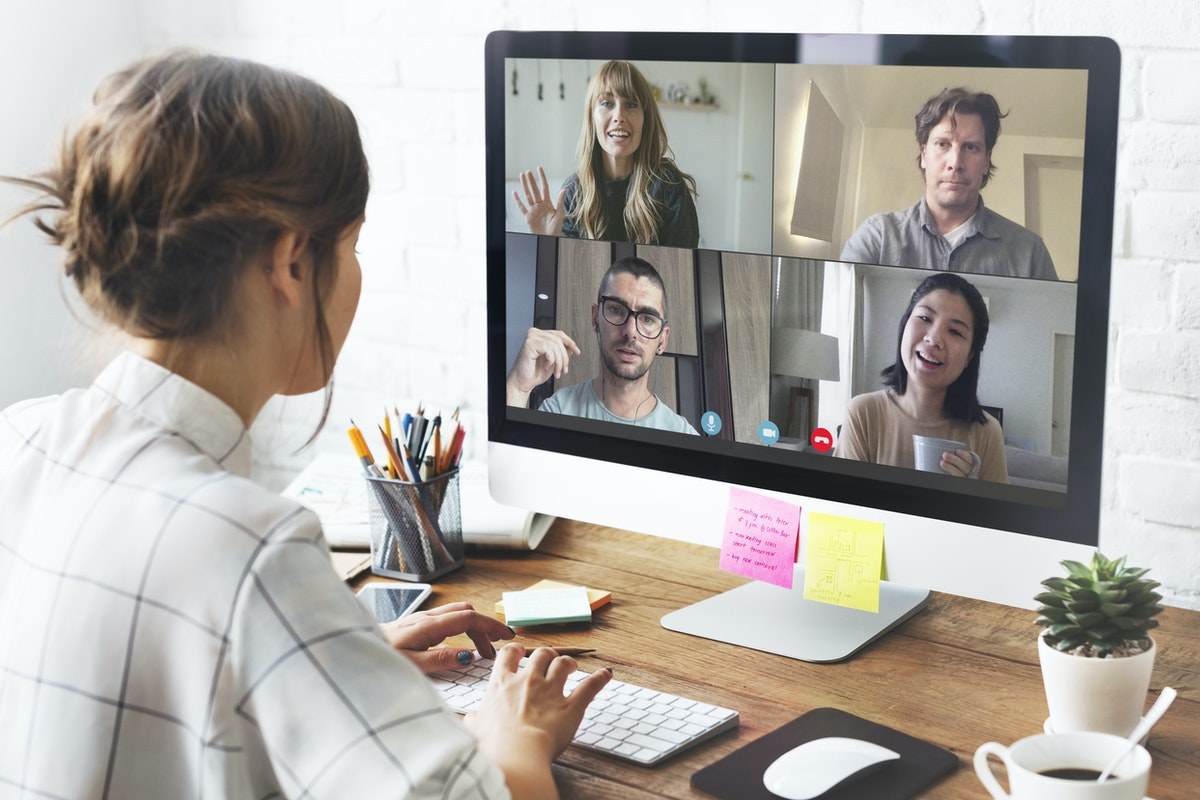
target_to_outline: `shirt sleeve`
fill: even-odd
[[[989,415],[987,422],[980,436],[978,448],[981,464],[979,477],[984,480],[1005,483],[1009,482],[1006,463],[1002,429],[998,422]]]
[[[329,567],[328,554],[316,519],[305,513],[297,530],[265,540],[238,595],[228,633],[236,711],[259,731],[266,755],[286,795],[319,798],[398,796],[409,798],[507,798],[509,794],[499,769],[476,750],[474,738],[443,704],[423,672],[388,644],[374,619]]]
[[[856,263],[876,264],[880,262],[883,249],[882,230],[875,217],[871,217],[864,221],[844,245],[840,256],[841,260]]]
[[[1039,236],[1034,250],[1032,267],[1033,273],[1032,277],[1050,280],[1058,280],[1059,277],[1050,254],[1042,239]]]
[[[564,181],[562,188],[567,192],[564,199],[564,218],[561,236],[569,238],[582,238],[581,229],[572,216],[579,203],[579,184],[577,175],[573,174]]]
[[[843,458],[860,461],[874,461],[868,441],[869,433],[869,416],[866,412],[866,403],[856,397],[851,400],[847,407],[845,419],[838,435],[834,455]]]
[[[677,195],[670,207],[672,216],[662,230],[661,245],[696,249],[699,243],[699,235],[697,211],[691,194],[682,178],[677,187]]]

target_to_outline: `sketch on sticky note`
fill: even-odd
[[[883,524],[826,514],[810,513],[806,542],[804,598],[870,612],[878,612],[879,584],[882,562]]]

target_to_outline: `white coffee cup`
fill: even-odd
[[[1120,761],[1104,783],[1097,783],[1096,777],[1112,760],[1129,747],[1127,739],[1110,734],[1094,732],[1072,732],[1056,734],[1041,733],[1024,738],[1007,748],[996,742],[984,743],[975,752],[974,763],[977,776],[993,798],[1012,798],[1016,800],[1143,800],[1148,786],[1151,757],[1144,747],[1137,745]],[[1006,767],[1009,793],[1004,792],[988,761],[990,754],[998,757]],[[1045,772],[1065,769],[1091,771],[1090,780],[1048,776]]]
[[[981,465],[981,460],[978,454],[970,450],[964,442],[913,434],[913,442],[915,466],[917,470],[944,473],[941,464],[942,455],[947,452],[959,450],[966,450],[974,463],[968,477],[974,478],[978,475]]]

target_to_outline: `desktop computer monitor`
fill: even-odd
[[[920,607],[926,588],[1024,606],[1062,558],[1086,558],[1098,535],[1120,57],[1112,40],[1091,37],[559,32],[491,33],[485,53],[489,482],[497,500],[563,516],[713,545],[721,542],[732,487],[788,498],[802,509],[801,564],[808,515],[817,512],[882,522],[888,585],[921,587],[891,612],[867,617],[865,642]],[[795,618],[807,617],[816,604],[748,588],[736,603],[664,620],[666,626],[758,647],[731,629],[758,604],[785,602]],[[530,337],[554,336],[569,367],[540,385],[513,392],[509,374]],[[977,454],[950,465],[975,476],[947,474],[916,433],[949,431]],[[943,377],[949,429],[918,403]],[[697,616],[717,620],[696,631]]]

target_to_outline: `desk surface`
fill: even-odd
[[[843,663],[812,664],[668,631],[658,624],[664,614],[745,582],[717,569],[717,549],[559,519],[535,553],[470,551],[465,567],[437,580],[430,605],[465,599],[488,613],[504,591],[522,589],[544,577],[612,590],[613,602],[597,612],[591,624],[521,630],[522,643],[596,647],[597,658],[580,657],[583,670],[611,666],[617,678],[739,710],[741,726],[656,767],[643,768],[569,747],[553,768],[564,798],[710,798],[689,786],[692,773],[813,708],[833,706],[939,745],[959,755],[960,768],[923,795],[930,798],[987,798],[970,765],[976,747],[991,739],[1006,744],[1040,730],[1047,713],[1039,670],[1032,612],[933,592],[926,608],[897,629]],[[1175,686],[1180,696],[1150,736],[1149,747],[1153,760],[1150,795],[1156,800],[1196,797],[1200,781],[1200,612],[1168,608],[1162,615],[1149,703],[1163,686]]]

